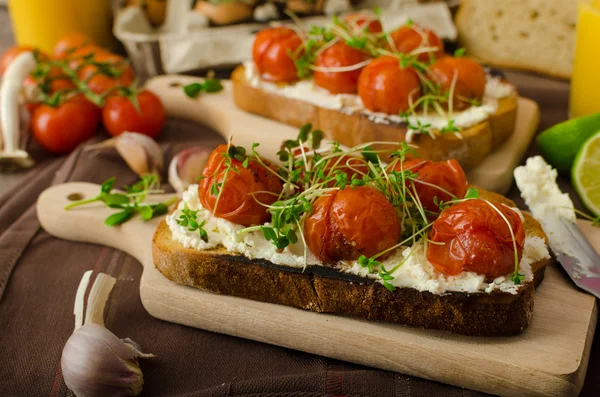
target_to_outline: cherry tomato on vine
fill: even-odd
[[[0,59],[0,76],[2,76],[12,61],[20,54],[24,52],[35,52],[36,48],[29,46],[13,46],[7,50],[3,53]],[[38,50],[38,58],[41,60],[45,60],[49,59],[48,55]]]
[[[71,55],[75,50],[85,47],[96,46],[92,39],[85,35],[77,32],[73,32],[62,36],[55,45],[53,54],[55,58],[60,59],[64,58]]]
[[[403,53],[407,54],[420,48],[432,47],[436,47],[437,49],[433,51],[420,53],[417,57],[418,60],[423,62],[430,60],[430,54],[437,58],[444,56],[444,46],[442,40],[431,30],[420,27],[415,24],[411,26],[403,26],[394,31],[390,34],[390,38],[394,45],[391,49]]]
[[[216,216],[237,224],[248,226],[262,224],[270,219],[270,214],[264,205],[269,205],[275,202],[282,189],[282,181],[274,174],[274,170],[270,171],[255,160],[248,160],[247,168],[243,166],[243,162],[231,157],[231,168],[228,172],[224,155],[228,150],[228,146],[224,144],[217,147],[212,153],[203,172],[204,177],[200,183],[198,191],[200,200],[203,206]],[[217,184],[221,184],[217,189]]]
[[[68,61],[68,65],[71,69],[75,70],[84,62],[84,58],[88,58],[93,61],[100,57],[108,55],[115,55],[102,48],[95,45],[91,44],[79,48],[71,52],[64,56],[64,60]]]
[[[515,256],[514,243],[517,248],[517,260],[521,259],[525,237],[525,233],[520,216],[513,210],[499,203],[489,202],[479,199],[473,199],[456,204],[443,211],[433,225],[428,238],[433,242],[428,245],[427,256],[428,261],[439,271],[447,275],[456,275],[464,271],[472,271],[485,276],[490,279],[509,274],[515,269]]]
[[[430,67],[430,71],[436,81],[441,87],[442,91],[449,92],[452,88],[453,81],[455,80],[453,92],[453,105],[455,109],[463,109],[470,106],[469,100],[481,100],[484,95],[486,83],[486,76],[485,71],[481,65],[471,59],[460,57],[445,56],[439,59]]]
[[[32,121],[33,136],[46,151],[56,154],[65,154],[70,152],[75,149],[78,145],[89,139],[95,134],[99,124],[100,118],[100,109],[86,99],[81,96],[76,96],[66,101],[57,107],[53,107],[46,105],[38,105],[33,112]]]
[[[87,65],[81,68],[78,74],[79,79],[86,82],[87,86],[96,94],[101,94],[117,86],[130,87],[135,78],[134,72],[131,66],[126,62],[124,58],[118,55],[109,53],[99,53],[94,56],[94,62],[110,64],[114,71],[120,73],[120,77],[113,77],[101,71],[96,65]]]
[[[455,159],[445,161],[435,162],[419,159],[407,159],[401,164],[398,162],[394,168],[395,171],[408,170],[417,174],[417,180],[413,181],[414,187],[413,194],[418,195],[419,200],[425,209],[434,212],[439,212],[439,207],[435,202],[436,196],[438,202],[447,202],[453,199],[463,199],[468,190],[468,185],[466,176],[462,168]],[[407,186],[412,187],[411,183],[407,181]]]
[[[359,77],[358,84],[358,93],[365,107],[370,110],[376,112],[381,112],[389,114],[396,114],[408,110],[410,106],[410,97],[414,103],[421,95],[421,86],[419,78],[416,72],[413,68],[409,67],[401,68],[398,58],[390,56],[383,56],[376,59],[365,67]]]
[[[401,234],[401,225],[396,211],[392,205],[382,193],[368,186],[361,186],[356,188],[349,187],[331,192],[328,196],[320,196],[313,204],[313,211],[306,219],[304,223],[304,236],[308,247],[317,258],[325,263],[334,264],[341,260],[356,260],[362,255],[371,257],[397,244]],[[377,259],[383,259],[388,255],[382,255]]]
[[[298,79],[296,66],[291,56],[302,44],[302,40],[296,32],[286,27],[275,27],[265,29],[259,32],[256,36],[253,46],[252,54],[254,62],[262,78],[268,81],[279,82],[292,82]]]
[[[137,132],[155,138],[159,135],[166,121],[166,115],[164,107],[160,99],[155,94],[145,89],[136,95],[137,101],[139,105],[139,113],[132,102],[128,97],[118,96],[112,96],[108,98],[102,111],[102,118],[104,126],[112,136],[116,136],[126,131]]]
[[[357,84],[359,76],[365,65],[346,71],[336,71],[336,68],[353,67],[362,63],[369,59],[369,55],[364,52],[349,46],[343,42],[338,42],[325,50],[318,56],[315,62],[315,66],[321,69],[315,70],[313,74],[315,85],[325,89],[333,94],[337,94],[344,93],[353,94],[357,92]]]

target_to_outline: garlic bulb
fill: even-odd
[[[148,174],[159,174],[163,166],[163,154],[161,149],[157,142],[148,136],[139,133],[131,132],[125,132],[116,137],[95,145],[88,146],[85,150],[90,150],[114,147],[132,170],[141,177]]]
[[[147,358],[155,356],[141,352],[139,346],[129,338],[120,339],[104,327],[104,308],[109,295],[116,281],[113,277],[99,273],[89,293],[87,310],[83,322],[83,302],[88,283],[91,275],[91,270],[84,274],[77,292],[74,312],[76,321],[75,330],[65,345],[62,353],[61,362],[63,377],[66,385],[78,397],[112,397],[137,395],[141,392],[143,384],[143,376],[137,361],[138,357]]]
[[[195,183],[202,174],[205,166],[212,151],[212,149],[204,146],[197,146],[184,149],[174,156],[169,166],[168,174],[169,182],[179,195],[191,184]]]

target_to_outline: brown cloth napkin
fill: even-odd
[[[55,239],[39,228],[35,211],[35,199],[40,192],[52,183],[71,181],[86,181],[99,183],[112,176],[117,176],[118,186],[134,182],[136,177],[113,151],[97,153],[77,151],[64,161],[57,158],[35,169],[24,183],[0,201],[0,396],[72,396],[65,386],[60,369],[61,351],[73,328],[73,304],[78,283],[85,270],[108,273],[118,279],[106,315],[106,326],[119,337],[130,337],[141,345],[144,351],[156,354],[156,358],[141,361],[145,382],[142,395],[163,397],[222,396],[320,397],[331,396],[417,397],[424,396],[480,396],[484,394],[413,377],[374,369],[278,347],[165,322],[151,317],[142,306],[139,296],[139,281],[143,267],[130,256],[110,248]],[[219,136],[205,128],[187,122],[170,120],[161,140],[167,162],[181,148],[196,144],[215,146],[223,141]],[[595,396],[600,385],[600,341],[595,340],[584,395]]]

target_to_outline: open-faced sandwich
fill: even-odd
[[[264,160],[257,151],[257,143],[249,150],[229,144],[219,146],[211,155],[198,184],[191,185],[175,209],[159,226],[152,241],[155,266],[168,278],[178,283],[213,292],[320,312],[334,313],[473,335],[497,336],[519,333],[529,324],[533,311],[534,286],[542,279],[545,266],[549,260],[546,237],[538,222],[506,198],[469,186],[463,170],[455,160],[433,161],[411,157],[412,149],[403,142],[385,163],[380,152],[367,143],[345,150],[336,142],[320,145],[323,133],[304,125],[297,140],[284,141],[277,164]],[[379,143],[384,146],[398,147],[398,142]]]
[[[494,149],[507,140],[514,130],[518,97],[515,87],[502,78],[487,71],[478,63],[463,56],[463,51],[457,50],[453,56],[444,53],[444,43],[434,32],[411,22],[385,34],[377,16],[368,14],[350,14],[341,19],[335,18],[330,28],[313,27],[308,30],[282,26],[265,29],[257,34],[253,47],[252,60],[237,68],[232,75],[235,102],[241,109],[299,127],[307,123],[324,131],[327,137],[349,146],[367,142],[388,141],[415,143],[420,158],[436,161],[455,158],[466,170],[476,166]]]

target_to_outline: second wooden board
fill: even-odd
[[[153,78],[147,82],[146,86],[160,97],[170,116],[194,121],[208,126],[214,129],[225,138],[233,137],[234,143],[248,148],[255,142],[261,142],[260,152],[267,157],[274,156],[278,152],[283,139],[296,139],[298,132],[297,128],[245,112],[237,108],[233,100],[231,81],[223,81],[224,90],[218,93],[201,95],[195,100],[184,95],[183,86],[200,80],[191,76],[167,75]],[[478,166],[468,173],[469,182],[489,190],[503,194],[508,191],[512,182],[512,171],[520,162],[533,138],[539,122],[539,109],[534,101],[524,98],[519,98],[515,130],[511,137],[497,150],[491,154]]]
[[[160,319],[190,326],[407,374],[504,396],[576,396],[582,387],[596,324],[597,311],[594,297],[577,289],[556,265],[548,267],[544,281],[536,291],[533,321],[523,334],[513,337],[491,338],[471,337],[306,311],[284,306],[213,294],[176,284],[165,278],[154,266],[152,256],[152,237],[161,218],[145,222],[134,219],[119,227],[105,227],[102,222],[112,211],[99,203],[67,211],[63,210],[73,193],[86,198],[95,196],[101,187],[87,183],[70,183],[51,187],[40,195],[37,206],[40,223],[48,233],[59,238],[100,244],[123,250],[138,259],[144,267],[140,285],[141,301],[150,314]],[[580,225],[596,249],[600,250],[600,230],[583,221]],[[167,196],[156,196],[154,200],[163,201]]]

